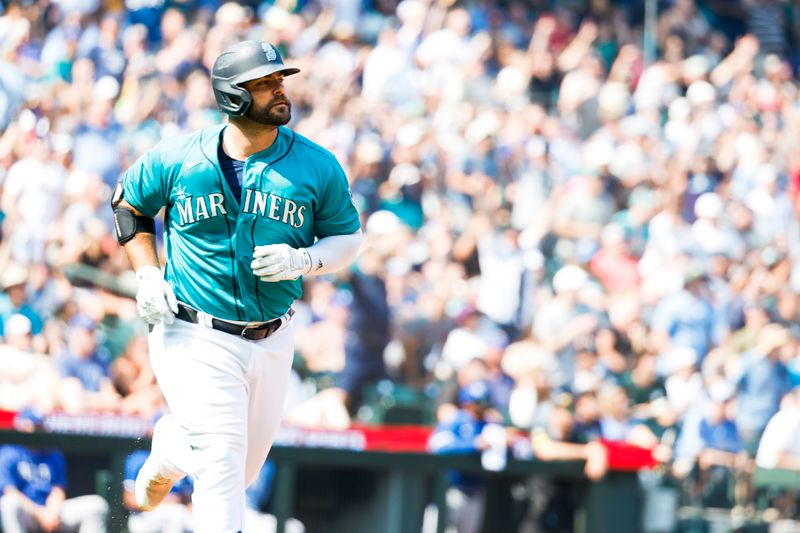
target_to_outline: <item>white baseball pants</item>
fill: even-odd
[[[171,325],[156,325],[148,337],[151,364],[159,385],[169,406],[175,423],[163,424],[161,429],[170,433],[160,437],[164,449],[153,450],[150,454],[162,461],[165,473],[175,467],[194,478],[193,519],[196,533],[233,533],[244,530],[245,488],[255,480],[265,460],[279,427],[293,355],[292,321],[285,317],[281,328],[262,341],[251,341],[198,324],[177,320]]]

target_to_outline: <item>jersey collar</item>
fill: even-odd
[[[261,160],[268,160],[272,159],[274,154],[278,154],[282,153],[282,147],[285,147],[287,136],[290,131],[284,126],[280,126],[274,142],[267,149],[254,153],[248,157],[246,161]],[[223,124],[207,128],[208,135],[203,141],[205,155],[213,157],[213,161],[218,165],[217,151],[222,140],[222,133],[228,124]]]

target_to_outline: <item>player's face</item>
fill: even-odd
[[[245,116],[257,123],[272,126],[279,126],[287,124],[291,118],[291,104],[285,93],[283,85],[284,77],[282,73],[277,73],[245,83],[241,86],[249,91],[252,96],[253,101]]]

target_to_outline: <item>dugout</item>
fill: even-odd
[[[638,483],[635,472],[610,472],[602,482],[590,484],[584,479],[582,462],[550,462],[510,460],[502,472],[488,473],[482,469],[479,456],[450,456],[419,453],[374,451],[296,446],[275,446],[270,456],[276,464],[276,478],[269,510],[275,514],[281,524],[291,515],[306,523],[308,533],[322,531],[329,533],[419,533],[425,509],[431,501],[439,510],[438,532],[444,532],[446,472],[455,469],[487,476],[488,496],[484,532],[513,531],[518,518],[512,496],[512,485],[530,476],[543,475],[566,481],[585,491],[582,505],[576,512],[575,531],[597,533],[633,533],[639,529]],[[149,443],[146,439],[37,432],[0,431],[0,443],[58,447],[68,457],[69,496],[95,492],[107,497],[111,507],[109,532],[124,532],[126,514],[121,502],[122,468],[125,456],[135,449],[148,448]]]

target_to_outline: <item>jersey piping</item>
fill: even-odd
[[[289,154],[294,144],[296,136],[294,131],[290,130],[292,134],[289,144],[285,152],[276,159],[266,164],[266,167],[270,167],[284,158]],[[257,276],[253,275],[254,281],[254,291],[259,308],[259,313],[263,322],[264,319],[264,312],[260,297],[260,292],[258,289],[258,284],[261,279]],[[253,222],[251,228],[251,242],[255,242],[255,227],[258,219],[253,218]],[[263,172],[259,177],[258,183],[259,189],[262,186]],[[277,136],[275,141],[277,143]]]
[[[231,281],[233,289],[233,294],[237,317],[238,320],[242,320],[242,315],[239,307],[243,304],[239,296],[238,285],[236,278],[237,268],[234,251],[232,234],[229,219],[225,217],[226,228],[228,235],[228,240],[229,258],[231,265]],[[223,190],[224,185],[219,166],[214,164],[214,162],[205,151],[201,141],[199,147],[203,155],[212,165],[215,169],[221,190]]]

